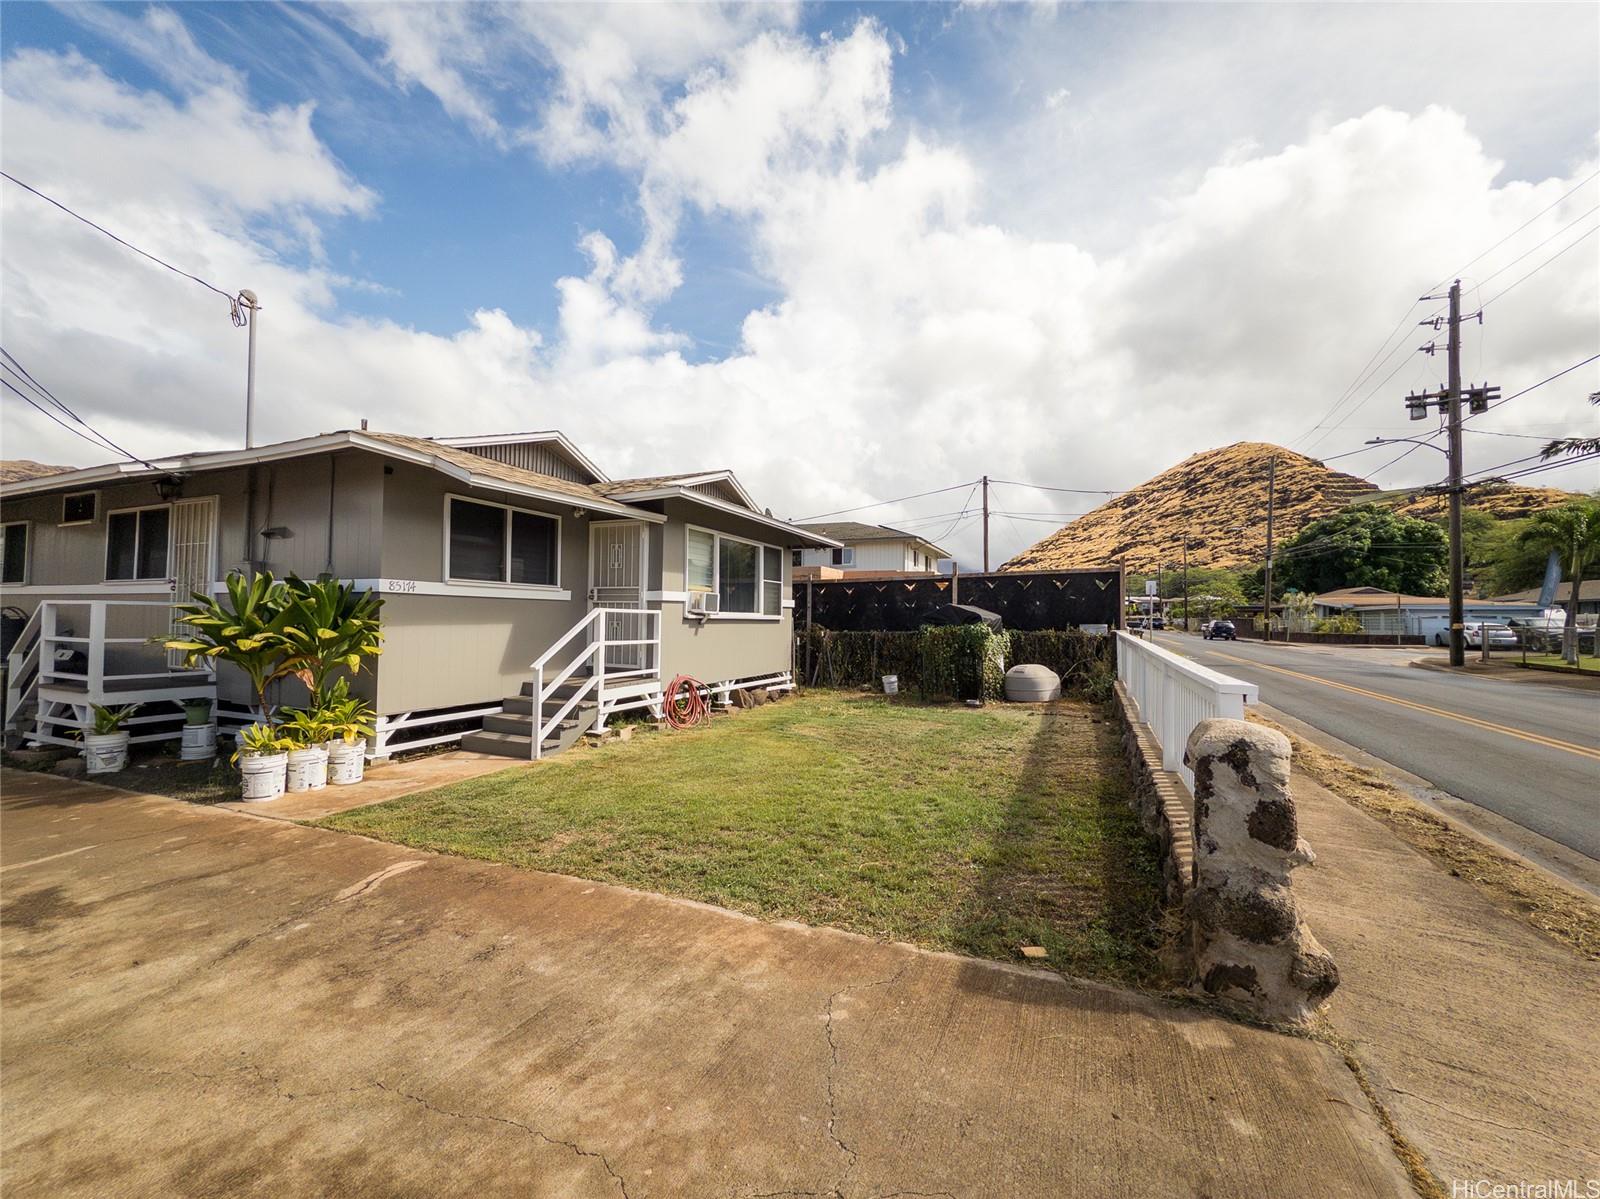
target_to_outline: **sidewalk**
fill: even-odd
[[[1600,964],[1542,936],[1473,887],[1402,842],[1388,828],[1299,773],[1293,784],[1304,836],[1319,856],[1315,865],[1296,872],[1293,886],[1308,923],[1339,965],[1342,981],[1331,1005],[1332,1024],[1350,1043],[1395,1121],[1448,1189],[1452,1180],[1600,1179]]]
[[[0,1127],[7,1197],[125,1194],[415,1195],[676,1197],[811,1193],[861,1199],[908,1193],[991,1196],[1411,1196],[1408,1180],[1353,1075],[1333,1048],[1041,971],[910,949],[836,931],[757,921],[722,910],[543,873],[417,852],[339,833],[7,771],[0,813],[5,1027]]]
[[[1451,667],[1447,660],[1436,658],[1416,659],[1409,664],[1415,668],[1446,673],[1464,673],[1525,683],[1562,686],[1575,690],[1600,691],[1600,674],[1592,670],[1576,671],[1524,668],[1507,658],[1493,659],[1486,664],[1475,654],[1470,654],[1462,668]]]

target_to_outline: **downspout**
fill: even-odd
[[[327,547],[324,572],[331,576],[334,570],[334,544],[336,477],[337,453],[329,455],[330,468],[329,473],[328,503]]]

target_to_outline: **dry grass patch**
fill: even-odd
[[[1600,960],[1600,908],[1532,867],[1501,852],[1483,840],[1461,829],[1409,796],[1383,776],[1310,743],[1270,720],[1253,714],[1249,718],[1284,733],[1292,741],[1295,768],[1394,830],[1405,842],[1443,864],[1453,876],[1465,879],[1537,930],[1590,960]]]

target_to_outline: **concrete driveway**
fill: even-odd
[[[627,1196],[1160,1195],[1410,1195],[1405,1176],[1352,1076],[1330,1049],[1100,987],[821,930],[764,923],[714,909],[556,876],[418,853],[345,835],[7,771],[0,817],[3,1186],[8,1199],[49,1195]]]

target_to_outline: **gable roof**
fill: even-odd
[[[938,557],[953,557],[950,553],[929,540],[917,534],[887,526],[875,525],[853,521],[834,521],[830,522],[807,522],[799,527],[845,543],[899,540],[910,540],[933,549]]]
[[[665,489],[691,489],[708,484],[716,483],[725,484],[738,498],[739,502],[753,511],[760,511],[759,507],[731,470],[725,470],[676,474],[607,481],[596,485],[603,493],[614,497],[633,496],[637,497]]]
[[[0,485],[0,495],[13,496],[145,478],[283,460],[345,448],[353,448],[397,457],[440,471],[467,485],[584,507],[593,510],[657,522],[663,518],[614,500],[590,486],[508,465],[429,439],[393,433],[345,430],[249,449],[205,452],[159,458],[144,462],[114,463]]]
[[[558,429],[517,433],[435,438],[427,439],[442,445],[459,448],[528,444],[555,444],[575,464],[590,474],[596,481],[606,481],[608,476]]]

